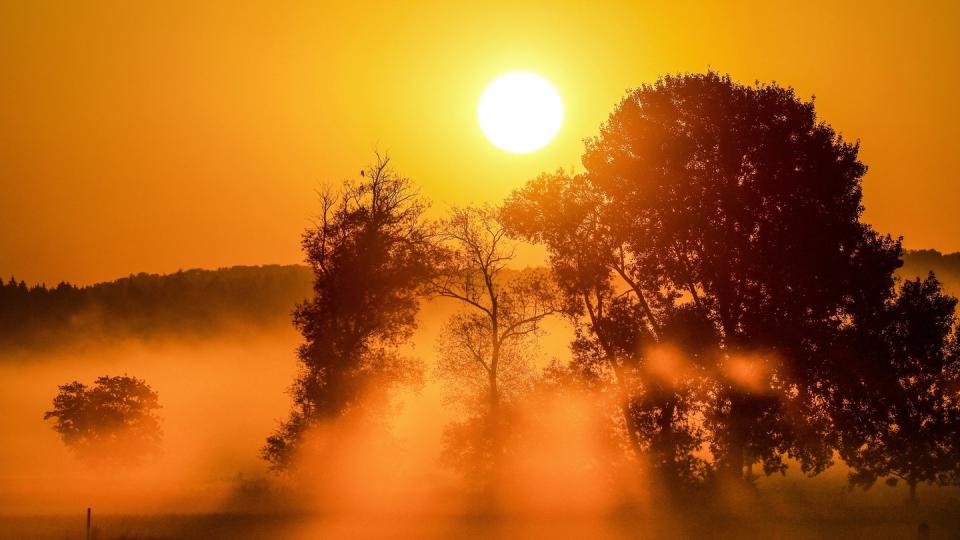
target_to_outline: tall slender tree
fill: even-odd
[[[545,318],[556,312],[556,291],[548,272],[540,269],[511,270],[506,267],[514,259],[515,247],[500,222],[498,210],[491,207],[453,209],[451,217],[443,223],[441,237],[447,252],[446,262],[430,286],[435,295],[457,300],[464,308],[448,322],[440,349],[439,374],[455,384],[469,388],[468,393],[480,398],[483,405],[473,412],[472,423],[482,425],[479,435],[488,461],[494,462],[501,451],[504,419],[503,405],[531,382],[530,355],[534,347],[534,340]]]
[[[418,293],[433,271],[435,250],[424,214],[427,204],[414,189],[410,180],[393,171],[388,157],[378,155],[375,163],[363,172],[359,181],[346,181],[338,192],[328,191],[321,194],[322,208],[318,223],[304,232],[302,244],[307,260],[314,273],[314,297],[298,306],[294,314],[294,323],[305,339],[298,352],[301,370],[291,390],[295,404],[290,416],[267,441],[262,453],[277,469],[288,466],[306,430],[315,422],[332,418],[363,405],[361,398],[370,389],[419,380],[421,370],[419,363],[398,354],[397,349],[412,333],[418,308]]]

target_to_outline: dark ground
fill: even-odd
[[[736,539],[909,539],[921,538],[960,540],[960,501],[948,500],[925,506],[911,507],[902,503],[855,508],[835,503],[793,507],[777,505],[758,504],[755,509],[732,514],[713,510],[692,509],[686,512],[639,513],[625,509],[600,518],[570,516],[548,517],[502,517],[434,518],[401,516],[377,518],[334,519],[292,514],[225,513],[185,515],[95,515],[92,539],[152,539],[359,538],[589,538],[631,539],[636,538],[676,539],[687,538]],[[83,539],[85,518],[80,512],[73,516],[0,516],[0,539]],[[919,529],[922,522],[929,524],[929,537],[922,536]]]

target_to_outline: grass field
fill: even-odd
[[[91,537],[98,540],[309,538],[590,538],[622,539],[643,538],[668,539],[703,538],[732,539],[904,539],[922,538],[960,540],[960,502],[950,496],[913,508],[900,503],[868,505],[802,501],[788,501],[779,497],[757,499],[749,510],[732,513],[703,507],[680,511],[642,511],[623,507],[604,516],[553,515],[466,516],[391,515],[346,517],[281,513],[214,513],[208,514],[94,515]],[[85,517],[81,511],[74,515],[42,516],[0,516],[0,539],[85,539]],[[921,536],[920,523],[928,524],[929,536]]]

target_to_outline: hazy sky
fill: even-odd
[[[818,113],[848,138],[862,140],[862,159],[871,167],[865,180],[866,218],[882,231],[904,235],[907,247],[960,251],[959,187],[960,3],[919,3],[922,7],[878,7],[870,2],[781,3],[719,2],[711,7],[679,1],[623,4],[483,2],[467,8],[459,2],[430,4],[341,2],[47,2],[0,1],[0,275],[50,283],[65,280],[87,283],[141,271],[168,272],[180,268],[299,262],[299,234],[317,208],[315,190],[323,183],[354,175],[369,161],[373,147],[389,150],[401,171],[417,180],[440,211],[452,204],[498,200],[539,171],[578,165],[582,138],[593,134],[627,88],[655,80],[659,74],[716,69],[744,82],[776,80],[816,99]],[[516,69],[536,71],[553,82],[564,100],[567,118],[555,142],[527,156],[506,154],[483,139],[474,111],[484,86],[499,74]]]

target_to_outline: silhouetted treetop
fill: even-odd
[[[944,253],[931,249],[923,249],[921,250],[908,250],[904,255],[903,260],[904,264],[898,273],[905,279],[925,278],[930,271],[934,272],[941,283],[945,292],[954,296],[960,295],[960,252]]]
[[[743,85],[715,72],[667,77],[629,92],[602,127],[599,135],[587,141],[583,161],[585,172],[574,176],[562,172],[537,178],[510,198],[504,211],[514,232],[547,245],[559,282],[578,297],[582,310],[590,315],[589,329],[602,347],[611,324],[595,316],[600,305],[615,307],[621,283],[630,293],[635,306],[623,311],[619,329],[639,320],[638,334],[650,345],[664,342],[665,330],[681,308],[691,309],[686,317],[705,321],[720,353],[712,358],[710,395],[716,400],[705,413],[712,434],[711,449],[729,471],[741,475],[745,466],[760,460],[768,472],[780,470],[780,455],[793,455],[810,471],[828,465],[831,453],[825,438],[827,416],[811,396],[832,358],[827,352],[846,326],[875,315],[890,297],[901,252],[899,242],[862,223],[861,180],[867,168],[858,160],[858,145],[847,142],[815,114],[813,103],[799,99],[791,89],[771,84]],[[758,378],[746,384],[735,375],[746,364]]]
[[[889,290],[893,270],[898,267],[899,246],[889,238],[879,236],[861,221],[861,179],[867,168],[857,159],[858,144],[848,143],[815,115],[813,103],[799,100],[792,89],[771,85],[744,86],[712,72],[700,75],[668,77],[630,92],[602,127],[600,135],[588,141],[583,160],[590,180],[608,197],[618,219],[611,226],[626,229],[625,236],[642,267],[657,269],[672,289],[705,292],[705,304],[728,346],[747,338],[754,344],[790,321],[797,332],[835,327],[838,308],[850,312],[865,293],[882,294]]]
[[[134,463],[148,456],[159,453],[162,436],[159,417],[155,412],[160,408],[158,394],[143,380],[124,375],[99,377],[91,387],[76,381],[59,387],[59,393],[53,400],[53,409],[45,413],[44,419],[55,419],[54,428],[60,435],[64,443],[81,458],[97,464],[125,464]]]
[[[421,367],[418,362],[399,355],[396,349],[414,330],[420,291],[436,268],[436,251],[431,241],[432,231],[423,216],[427,203],[414,189],[409,179],[398,174],[390,167],[389,158],[378,155],[376,163],[367,169],[358,182],[346,181],[339,191],[328,190],[321,194],[321,213],[315,226],[307,229],[303,235],[302,246],[314,274],[313,297],[297,306],[293,322],[305,339],[297,352],[302,368],[292,388],[294,406],[290,416],[268,440],[262,454],[278,469],[288,466],[306,431],[314,422],[332,418],[375,401],[376,390],[402,383],[415,382],[420,379]]]
[[[205,335],[242,325],[271,327],[287,321],[296,304],[310,295],[311,270],[301,265],[266,265],[253,267],[237,266],[215,270],[189,270],[163,275],[141,273],[113,281],[82,287],[64,283],[52,288],[38,285],[32,287],[12,279],[7,283],[0,282],[0,348],[52,346],[78,340],[107,339],[130,336],[145,337],[161,336],[176,337]]]
[[[850,479],[853,484],[869,488],[877,479],[902,480],[910,487],[910,499],[916,501],[916,486],[921,483],[949,483],[957,481],[956,473],[960,468],[960,358],[955,310],[958,300],[943,293],[939,282],[931,272],[927,278],[903,282],[896,298],[890,302],[866,333],[860,335],[849,357],[858,359],[845,372],[833,397],[840,455],[851,468]]]

